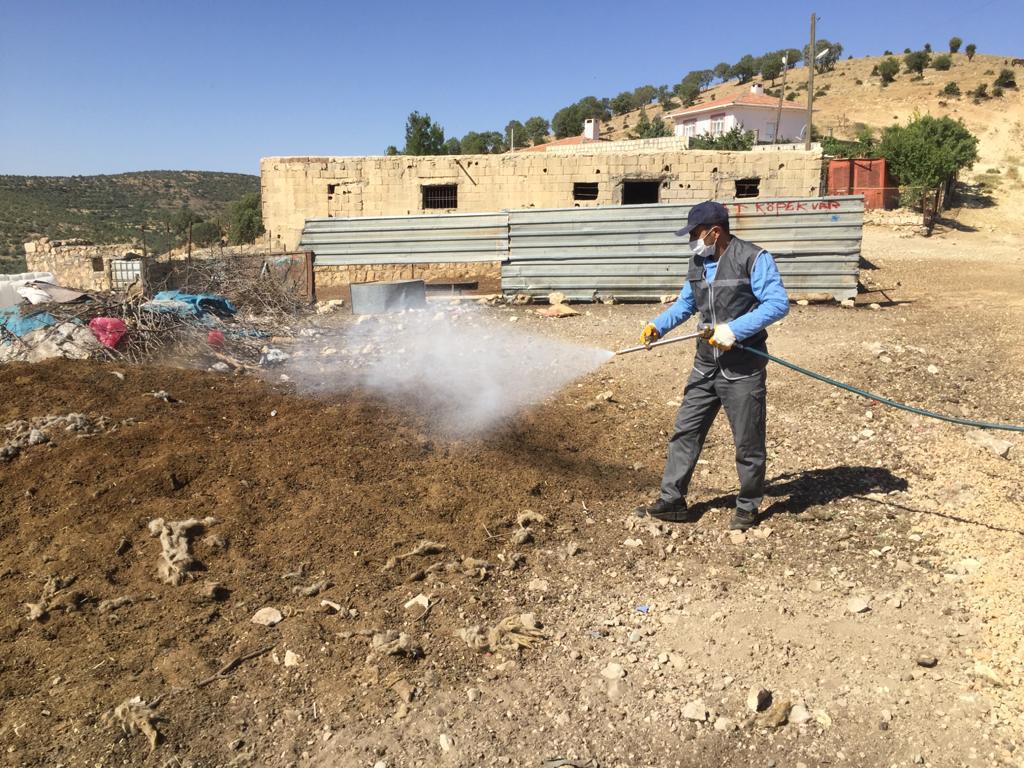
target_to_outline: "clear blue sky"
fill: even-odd
[[[269,2],[258,0],[126,0],[117,3],[100,0],[0,0],[0,173],[62,175],[157,169],[195,169],[257,173],[260,156],[296,154],[381,154],[388,144],[402,145],[405,118],[412,109],[429,113],[452,136],[471,130],[503,130],[507,121],[539,114],[549,119],[556,110],[586,95],[609,96],[641,84],[675,84],[688,71],[783,47],[804,47],[812,8],[820,15],[819,36],[842,42],[846,54],[858,56],[931,44],[941,50],[953,34],[977,45],[979,52],[1024,57],[1024,4],[1021,0],[845,1],[690,3],[682,0],[472,3],[455,0],[432,2]]]

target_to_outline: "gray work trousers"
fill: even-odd
[[[667,459],[661,489],[661,498],[668,503],[685,503],[686,493],[707,434],[720,408],[724,406],[734,438],[736,466],[740,484],[735,508],[747,512],[756,512],[763,498],[766,460],[765,436],[766,422],[766,374],[764,369],[754,375],[733,380],[727,379],[719,369],[706,376],[694,368],[686,384],[683,401],[676,418],[674,435],[669,439]]]

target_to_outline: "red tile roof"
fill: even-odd
[[[538,145],[515,150],[518,152],[541,152],[546,151],[548,147],[559,146],[578,145],[582,144],[606,142],[611,140],[606,138],[590,139],[583,135],[579,135],[550,141]]]
[[[746,106],[777,109],[779,105],[778,97],[744,92],[730,96],[672,111],[665,117],[676,117],[690,114],[694,114],[726,106]],[[782,109],[806,111],[807,105],[794,102],[782,101]]]

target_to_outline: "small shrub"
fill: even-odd
[[[925,43],[924,47],[924,51],[928,53],[932,53],[932,47],[930,43]]]
[[[992,97],[997,98],[1003,97],[1004,93],[1004,89],[997,85],[993,87],[992,93]]]
[[[983,100],[989,98],[989,95],[987,91],[987,84],[980,84],[977,88],[972,91],[971,94],[975,101]]]
[[[863,83],[863,81],[859,78],[855,80],[855,85],[862,85]]]
[[[874,65],[871,71],[869,76],[879,76],[879,67],[876,63],[876,65]]]
[[[972,61],[974,56],[976,52],[976,45],[972,43],[966,46],[965,50],[968,60],[968,61]]]
[[[912,52],[910,48],[909,47],[904,49],[904,54],[909,54]]]
[[[815,98],[819,98],[824,96],[827,95],[827,90],[822,88],[818,89],[814,92],[814,94]]]
[[[948,71],[952,65],[951,57],[947,54],[943,54],[936,56],[932,62],[932,67],[937,70],[942,71]]]
[[[985,75],[995,75],[994,70],[989,69],[985,69],[983,73]]]
[[[949,51],[952,55],[958,52],[962,44],[961,38],[955,36],[950,38],[949,43]]]
[[[894,57],[890,57],[883,60],[876,68],[882,81],[883,86],[894,80],[900,69],[900,61]]]
[[[889,50],[885,50],[887,51],[884,51],[883,56],[892,56],[893,54],[893,52]]]
[[[795,91],[788,93],[785,97],[787,101],[794,101],[797,97],[797,93]]]
[[[940,95],[946,96],[957,97],[961,96],[961,91],[958,85],[955,81],[949,81],[940,92]]]
[[[941,107],[945,107],[947,106],[947,102],[943,100],[940,99],[938,102],[938,106]]]
[[[1012,70],[1005,68],[1000,71],[994,82],[995,87],[1014,89],[1018,86],[1015,81],[1015,76]]]

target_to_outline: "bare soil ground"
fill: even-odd
[[[664,448],[692,352],[680,345],[615,360],[486,438],[451,442],[436,437],[422,415],[359,393],[303,397],[290,384],[177,369],[61,362],[0,368],[0,423],[70,412],[109,417],[116,431],[58,432],[0,466],[0,749],[0,764],[15,766],[710,766],[1024,766],[1021,671],[1024,559],[1024,440],[1013,434],[1007,459],[974,442],[970,430],[884,408],[776,367],[770,368],[769,495],[758,531],[734,538],[726,531],[735,483],[732,442],[723,418],[711,432],[689,499],[704,515],[694,525],[656,526],[632,517],[631,508],[657,491]],[[774,354],[917,406],[978,418],[1024,424],[1022,328],[1024,285],[1019,239],[989,232],[948,230],[926,242],[868,228],[864,280],[874,289],[855,310],[829,305],[798,306],[770,335]],[[537,333],[610,349],[631,344],[652,306],[595,306],[563,321],[540,318],[529,307],[480,310],[489,321],[511,322]],[[217,520],[190,542],[194,568],[181,585],[164,584],[157,571],[161,545],[147,525],[211,516]],[[521,651],[471,649],[458,631],[493,625],[532,612],[545,634]],[[136,695],[151,705],[134,723],[152,722],[160,736],[155,748],[108,717],[115,707]],[[751,686],[771,690],[776,708],[797,704],[784,725],[753,716],[745,703]],[[404,654],[376,648],[370,634],[389,630],[408,634]],[[543,515],[526,543],[512,543],[523,510]],[[387,563],[426,539],[444,551]],[[258,609],[271,606],[284,617],[271,628],[249,621]],[[45,618],[26,618],[52,576]],[[420,592],[430,598],[430,611],[403,605]],[[162,389],[177,403],[149,396]]]

